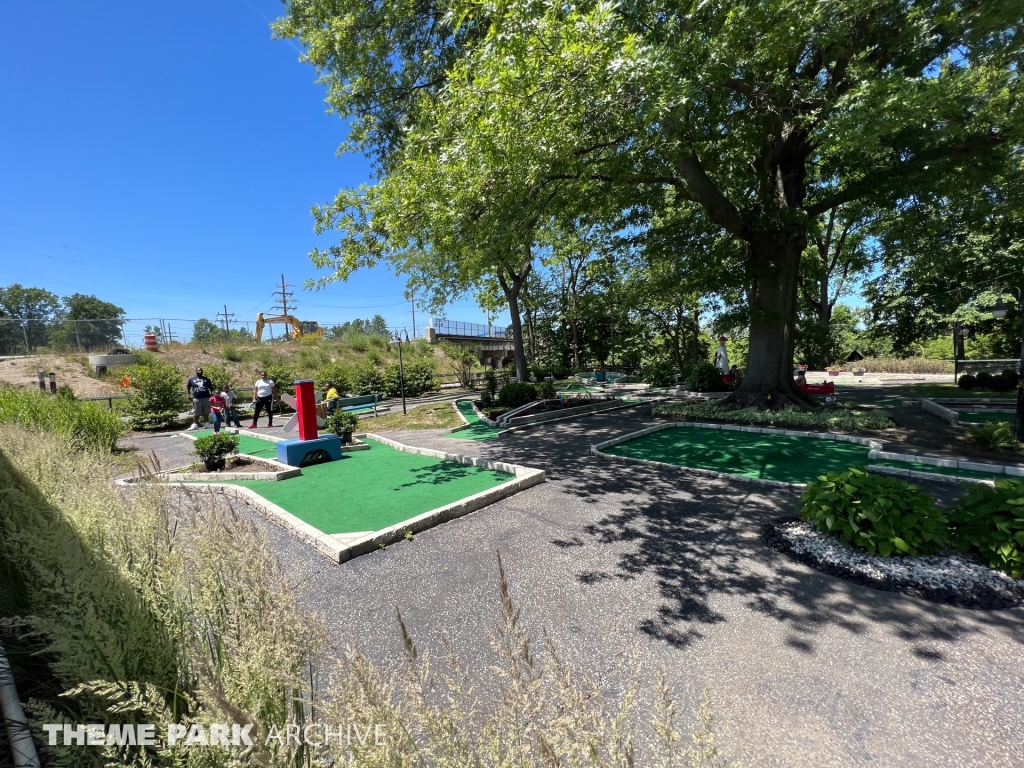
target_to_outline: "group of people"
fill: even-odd
[[[193,376],[187,380],[186,389],[193,402],[193,422],[188,431],[199,429],[211,422],[214,432],[219,433],[222,425],[241,427],[236,401],[238,396],[230,386],[216,387],[204,373],[202,367],[197,367]],[[261,371],[253,389],[254,412],[252,422],[248,428],[254,429],[262,412],[266,411],[269,427],[273,427],[273,399],[278,393],[276,383],[268,377],[266,371]]]

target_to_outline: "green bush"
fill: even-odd
[[[356,429],[359,420],[357,414],[350,412],[345,412],[338,410],[326,419],[325,429],[336,435],[350,434]]]
[[[329,383],[333,383],[340,395],[345,396],[348,392],[352,391],[352,380],[346,367],[336,363],[330,363],[319,368],[314,375],[314,379],[317,387],[321,387],[325,386]]]
[[[485,367],[483,376],[484,384],[484,390],[481,396],[481,400],[485,406],[489,406],[497,399],[498,381],[497,375],[493,369],[489,367]]]
[[[405,374],[407,395],[415,397],[425,393],[435,391],[437,387],[431,363],[425,360],[421,360],[405,365]]]
[[[278,388],[279,392],[287,392],[294,395],[294,382],[297,378],[291,369],[280,363],[275,363],[262,367],[266,371],[269,379],[273,381]]]
[[[195,440],[192,453],[202,460],[207,470],[212,471],[224,468],[226,457],[231,454],[237,452],[240,442],[239,435],[216,433],[211,435],[200,437]]]
[[[77,448],[113,449],[124,430],[120,417],[103,406],[90,402],[83,402],[59,393],[55,397],[40,391],[28,391],[0,386],[0,423],[13,423],[32,430],[52,433],[66,439]]]
[[[797,427],[828,430],[833,429],[844,431],[881,430],[894,426],[888,417],[887,412],[882,410],[858,411],[843,408],[824,410],[804,411],[791,406],[777,411],[754,408],[732,409],[724,408],[713,402],[693,404],[673,403],[656,406],[653,410],[654,415],[663,416],[691,417],[697,420],[713,419],[735,423],[783,427]]]
[[[150,364],[128,366],[127,373],[131,381],[127,411],[132,429],[146,429],[167,427],[178,424],[180,413],[187,408],[189,402],[182,375],[174,366],[162,361],[154,361]]]
[[[215,389],[233,388],[236,384],[234,374],[224,366],[219,364],[203,364],[204,375],[209,378]]]
[[[384,393],[384,381],[383,370],[378,366],[364,362],[355,369],[352,380],[352,391],[357,395],[363,395]]]
[[[968,390],[972,390],[979,386],[978,378],[970,374],[963,374],[958,379],[957,383],[959,387]]]
[[[1006,372],[1005,370],[1002,374],[991,377],[989,381],[989,388],[997,392],[1007,392],[1015,389],[1017,385],[1018,375],[1014,372]]]
[[[852,468],[842,473],[830,473],[809,484],[801,499],[801,516],[820,530],[837,536],[846,543],[886,557],[894,553],[913,555],[935,553],[949,542],[948,523],[930,497],[918,487],[896,479],[872,474],[860,468]]]
[[[666,358],[660,359],[653,359],[645,363],[643,367],[642,376],[643,381],[653,387],[663,387],[670,386],[676,383],[676,370],[674,364]]]
[[[723,391],[728,388],[722,379],[722,373],[712,363],[704,361],[686,367],[683,372],[684,387],[692,391],[705,392]]]
[[[242,362],[243,358],[241,353],[232,345],[226,345],[222,348],[221,355],[222,358],[230,362]]]
[[[503,386],[498,394],[498,403],[508,408],[515,408],[521,406],[538,399],[537,388],[532,384],[524,382],[520,383],[510,383]]]
[[[952,543],[961,550],[975,552],[992,568],[1000,570],[1017,579],[1024,578],[1024,481],[1000,479],[995,481],[995,488],[979,484],[971,484],[967,496],[961,499],[949,514]]]
[[[1015,448],[1015,436],[1011,424],[1003,421],[995,421],[971,426],[968,431],[968,436],[982,447],[986,449],[995,451]]]
[[[976,375],[977,385],[982,388],[989,388],[992,378],[992,374],[983,370]]]
[[[536,387],[538,397],[542,399],[551,399],[557,397],[557,391],[554,385],[549,382],[540,382]]]

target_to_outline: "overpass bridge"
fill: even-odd
[[[440,320],[432,318],[430,326],[425,330],[425,336],[428,342],[434,344],[445,340],[475,348],[482,364],[498,368],[514,362],[514,356],[512,339],[506,337],[505,329],[489,325],[447,320]]]

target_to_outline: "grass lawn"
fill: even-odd
[[[509,481],[514,476],[503,473],[396,450],[372,440],[367,440],[372,450],[344,453],[342,460],[304,467],[302,476],[282,481],[237,481],[233,484],[248,488],[325,533],[336,534],[379,530]],[[249,455],[265,455],[267,441],[243,435],[241,451]],[[277,449],[270,443],[270,452]]]
[[[357,431],[383,432],[381,431],[402,430],[440,429],[458,426],[461,422],[452,407],[450,401],[423,404],[407,410],[407,415],[401,414],[400,403],[392,406],[393,410],[386,415],[361,419]]]
[[[968,390],[964,389],[955,384],[949,383],[926,383],[898,387],[902,391],[911,392],[918,396],[932,398],[964,398],[997,399],[1016,399],[1016,391],[998,392],[980,389]]]
[[[508,427],[493,427],[482,421],[476,413],[470,401],[466,400],[461,400],[456,403],[459,410],[470,424],[468,428],[447,434],[444,436],[453,439],[488,440],[497,437],[498,433]]]

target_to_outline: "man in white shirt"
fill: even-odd
[[[266,371],[261,371],[259,379],[255,382],[253,393],[254,413],[252,422],[249,426],[250,430],[256,428],[261,411],[265,408],[268,416],[268,427],[273,427],[272,421],[273,417],[272,406],[274,397],[278,395],[278,390],[274,381],[268,378]]]

